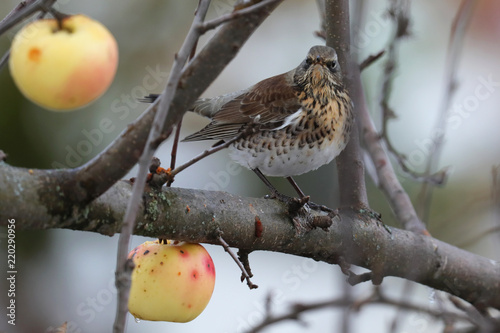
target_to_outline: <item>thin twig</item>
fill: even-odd
[[[194,164],[200,160],[221,150],[228,147],[232,144],[240,139],[244,136],[246,132],[241,132],[240,134],[232,139],[218,145],[210,148],[204,151],[198,155],[182,165],[171,171],[170,175],[172,179],[176,175],[185,169]]]
[[[57,0],[47,0],[43,1],[39,0],[39,2],[35,3],[36,0],[32,0],[28,1],[23,1],[16,6],[5,18],[0,21],[0,35],[2,34],[15,25],[33,14],[38,11],[42,11],[38,17],[37,15],[37,19],[41,19],[45,16],[47,12],[47,8],[51,8]],[[10,50],[9,48],[0,59],[0,70],[7,64],[10,56]]]
[[[348,271],[348,275],[347,282],[352,286],[354,286],[358,284],[372,280],[373,276],[373,272],[367,272],[360,274],[359,275],[354,273],[354,272],[350,270]]]
[[[425,234],[428,234],[424,223],[419,218],[408,195],[402,186],[397,177],[387,154],[376,130],[371,117],[368,111],[363,92],[361,91],[362,96],[359,100],[360,104],[358,104],[359,112],[359,119],[361,123],[365,144],[370,157],[374,164],[378,178],[378,183],[385,194],[389,203],[393,210],[399,223],[407,230]],[[360,80],[356,83],[361,85]]]
[[[486,318],[480,313],[476,307],[467,304],[458,298],[452,295],[448,295],[448,300],[458,309],[466,313],[469,317],[471,322],[478,326],[482,327],[487,326],[492,324],[488,322],[487,316]],[[490,327],[490,330],[485,330],[485,332],[493,332],[492,327]]]
[[[229,21],[233,20],[242,16],[251,14],[270,4],[281,1],[283,0],[266,0],[246,8],[240,9],[228,14],[223,15],[217,18],[207,22],[201,23],[197,26],[201,34],[202,34],[209,30],[214,29],[220,25]]]
[[[221,236],[219,234],[218,239],[219,243],[223,246],[224,250],[228,253],[235,262],[240,269],[242,273],[242,274],[247,282],[247,284],[250,289],[254,289],[258,288],[258,285],[253,284],[250,279],[250,276],[244,266],[233,251],[231,250],[229,246]]]
[[[457,86],[457,69],[467,26],[472,16],[474,7],[477,2],[476,0],[463,0],[454,19],[451,31],[446,63],[444,85],[445,83],[445,90],[433,132],[433,144],[430,150],[425,171],[425,175],[431,175],[438,167],[443,148],[446,129],[446,123],[449,115],[451,102]],[[419,195],[419,208],[421,217],[427,221],[429,212],[432,195],[434,187],[433,184],[423,183]]]
[[[172,148],[171,153],[171,157],[170,170],[174,170],[176,165],[176,161],[178,146],[179,141],[180,137],[180,133],[182,125],[182,117],[181,119],[177,125]],[[197,44],[198,46],[198,41],[196,41],[190,53],[188,61],[192,60],[196,54]],[[175,178],[171,177],[168,181],[166,185],[167,187],[171,186]]]
[[[2,69],[8,62],[10,55],[10,49],[6,51],[0,60],[0,69]]]
[[[56,0],[36,0],[38,1],[29,0],[16,6],[0,23],[0,35],[4,34],[7,31],[30,16],[39,11],[46,12],[48,8],[52,8]]]
[[[359,66],[359,70],[362,71],[374,63],[378,60],[384,55],[386,51],[384,50],[382,50],[377,53],[369,56],[363,61],[361,62]]]
[[[176,130],[172,147],[171,153],[171,157],[170,170],[174,170],[175,169],[178,146],[178,145],[182,123],[182,119],[181,119],[178,124],[176,128]],[[167,182],[166,187],[170,187],[174,180],[174,179],[175,178],[171,177],[170,178]]]
[[[398,56],[400,43],[411,34],[409,30],[410,20],[409,10],[410,5],[408,0],[392,0],[390,8],[388,10],[389,16],[394,22],[394,28],[393,35],[387,47],[387,59],[384,66],[380,103],[380,107],[382,111],[382,127],[380,133],[380,137],[385,141],[388,151],[394,156],[402,171],[412,179],[418,182],[429,182],[436,185],[443,185],[446,179],[447,173],[447,169],[432,175],[421,174],[411,169],[407,163],[407,157],[399,152],[394,146],[389,137],[387,128],[390,120],[397,116],[389,104],[392,88],[397,70],[399,57]]]
[[[251,270],[249,259],[249,254],[252,252],[249,250],[243,249],[239,249],[237,253],[239,261],[241,262],[247,273],[250,278],[253,277],[253,274]],[[243,273],[242,276],[241,280],[242,282],[245,278],[245,276]]]
[[[210,0],[200,0],[192,25],[180,50],[176,57],[165,89],[159,101],[159,107],[154,120],[143,152],[139,161],[139,171],[133,186],[132,194],[128,204],[120,237],[118,247],[116,273],[116,284],[118,291],[118,300],[116,317],[113,329],[114,333],[119,333],[124,332],[128,307],[128,303],[130,284],[130,277],[132,270],[127,256],[129,248],[130,238],[135,225],[135,220],[141,203],[142,194],[144,190],[149,165],[161,137],[164,123],[168,113],[182,74],[182,69],[187,61],[190,54],[200,35],[199,31],[196,27],[203,21],[208,10]]]
[[[357,300],[353,299],[342,298],[313,303],[307,304],[298,303],[291,306],[291,310],[287,313],[277,316],[269,316],[262,322],[247,333],[257,333],[272,325],[283,321],[292,320],[299,320],[301,314],[311,311],[331,307],[354,307],[359,310],[362,307],[369,305],[383,305],[399,307],[408,311],[412,311],[425,314],[439,319],[444,316],[467,322],[472,322],[470,317],[456,312],[435,310],[412,304],[408,302],[395,300],[390,299],[378,293],[375,295],[370,295],[369,297]]]
[[[467,240],[461,242],[456,245],[457,246],[461,248],[467,248],[472,245],[482,240],[487,237],[494,235],[495,233],[499,233],[497,234],[500,235],[500,225],[495,225],[497,226],[492,226]]]
[[[409,9],[410,7],[409,0],[392,0],[391,5],[388,11],[390,19],[391,17],[395,23],[393,35],[387,48],[387,55],[384,70],[383,81],[381,93],[381,101],[380,101],[383,117],[382,126],[380,136],[385,138],[387,135],[387,124],[390,119],[395,118],[395,115],[393,111],[389,106],[389,102],[395,73],[397,68],[397,52],[400,42],[405,38],[410,35],[409,26]]]

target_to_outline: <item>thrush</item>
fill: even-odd
[[[203,98],[196,101],[190,111],[194,112],[211,119],[210,123],[199,131],[186,137],[183,141],[216,140],[224,142],[237,138],[229,147],[231,159],[243,166],[256,172],[277,197],[278,193],[265,176],[287,177],[301,197],[305,197],[291,177],[312,171],[332,161],[345,147],[349,139],[353,119],[352,102],[343,83],[342,75],[336,52],[333,48],[325,46],[314,46],[309,51],[306,57],[299,66],[289,72],[265,79],[247,89],[211,98]],[[154,99],[157,95],[149,95],[146,99]]]

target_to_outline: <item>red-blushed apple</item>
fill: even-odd
[[[116,41],[111,33],[102,24],[83,15],[73,15],[62,19],[60,29],[56,19],[42,19],[29,24],[24,27],[16,34],[12,43],[9,64],[10,71],[15,83],[25,97],[37,104],[48,109],[59,111],[71,110],[85,106],[99,97],[107,90],[113,80],[118,65],[118,49]]]
[[[161,243],[157,240],[144,242],[129,253],[129,258],[132,258],[135,265],[132,275],[132,281],[128,306],[131,314],[137,319],[155,321],[188,322],[197,317],[206,307],[214,290],[215,278],[215,268],[211,257],[202,245],[182,242]]]

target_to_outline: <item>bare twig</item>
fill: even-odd
[[[446,169],[431,175],[419,173],[409,167],[407,163],[407,157],[399,152],[394,146],[389,137],[387,128],[390,120],[397,116],[389,104],[394,80],[398,65],[398,50],[401,42],[411,34],[409,30],[410,20],[409,12],[410,4],[408,0],[392,0],[391,5],[388,11],[390,17],[394,22],[394,29],[392,37],[387,48],[387,59],[384,66],[380,103],[380,107],[382,111],[382,127],[380,132],[380,136],[385,142],[388,150],[396,159],[402,171],[414,180],[420,182],[429,182],[436,185],[443,185],[446,179],[447,173]]]
[[[340,298],[319,302],[306,304],[300,303],[293,304],[289,312],[279,316],[268,316],[258,325],[247,333],[255,333],[260,332],[265,328],[277,323],[290,320],[300,320],[300,315],[306,312],[331,307],[352,307],[358,310],[363,307],[370,305],[378,305],[395,306],[410,311],[426,314],[439,319],[445,316],[458,320],[466,322],[471,322],[470,317],[456,312],[436,310],[420,306],[404,301],[395,300],[385,297],[382,293],[377,293],[366,298],[356,300],[351,298]]]
[[[198,26],[200,33],[204,33],[209,30],[214,29],[222,24],[240,17],[245,15],[249,15],[257,11],[270,4],[275,3],[282,1],[283,0],[266,0],[258,3],[249,7],[244,8],[236,10],[228,14],[219,17],[210,21],[201,23]]]
[[[484,328],[488,327],[490,329],[483,332],[493,332],[493,322],[489,320],[489,318],[484,316],[479,312],[477,308],[466,303],[454,296],[448,294],[448,300],[458,309],[464,312],[469,318],[471,322],[478,326],[483,326]]]
[[[352,286],[354,286],[358,284],[372,280],[373,276],[373,273],[371,272],[366,272],[362,274],[356,274],[353,272],[349,270],[348,273],[349,274],[348,277],[347,282]]]
[[[253,274],[251,270],[249,259],[249,255],[251,252],[251,250],[241,249],[239,249],[237,253],[239,261],[242,263],[247,273],[247,274],[250,278],[253,277]],[[241,281],[242,281],[246,278],[244,274],[242,273]]]
[[[446,124],[449,113],[450,106],[457,84],[457,68],[467,26],[472,16],[473,10],[477,0],[463,0],[453,21],[448,49],[444,80],[445,90],[433,132],[432,146],[430,150],[425,171],[425,175],[430,175],[438,168],[443,147],[446,130]],[[432,195],[434,187],[433,184],[423,183],[419,195],[419,207],[421,217],[426,221],[429,213]]]
[[[171,152],[171,157],[170,170],[174,170],[176,165],[176,161],[178,146],[182,124],[182,118],[178,123],[176,129],[174,140]],[[198,41],[196,41],[193,47],[189,56],[189,60],[187,61],[191,61],[194,57],[196,53],[196,49],[198,44]],[[168,181],[166,185],[167,187],[171,186],[175,178],[171,177]]]
[[[384,55],[386,51],[384,50],[382,50],[377,53],[369,56],[363,61],[361,62],[359,66],[359,70],[362,71],[374,63],[378,60]]]
[[[119,239],[117,254],[116,279],[116,284],[118,291],[118,298],[117,311],[113,331],[116,333],[124,332],[128,307],[128,303],[130,284],[130,277],[133,265],[127,258],[129,248],[130,238],[134,229],[136,217],[140,206],[150,162],[161,138],[164,123],[168,113],[182,74],[182,69],[187,61],[190,54],[200,35],[200,33],[197,27],[204,19],[209,7],[210,0],[200,0],[192,25],[180,50],[175,58],[169,78],[165,90],[160,98],[158,110],[154,120],[143,152],[139,160],[139,171],[133,186],[132,195],[130,198]]]
[[[419,218],[408,195],[401,185],[397,177],[387,154],[380,140],[370,115],[369,115],[364,97],[360,100],[361,104],[358,107],[360,111],[360,120],[362,127],[362,131],[367,150],[374,164],[379,181],[379,185],[388,198],[389,203],[393,209],[397,219],[402,226],[407,230],[427,234],[425,224]]]
[[[380,185],[388,197],[399,221],[406,229],[421,232],[425,232],[425,226],[419,219],[407,194],[402,187],[398,180],[376,132],[367,109],[363,89],[361,83],[359,68],[347,65],[350,81],[348,81],[351,93],[355,106],[355,112],[367,145],[372,159],[376,167],[378,176],[380,180]],[[341,188],[341,193],[348,197],[340,201],[353,203],[361,201],[367,203],[366,192],[364,181],[364,170],[359,151],[359,141],[357,131],[358,126],[354,126],[350,142],[342,154],[337,158],[339,170],[339,185],[344,184],[345,191]],[[345,21],[349,14],[337,1],[327,0],[326,4],[328,9],[327,13],[333,12],[340,13],[344,16],[344,20],[338,20],[332,16],[331,21],[341,21],[345,25],[340,25],[335,29],[329,28],[329,36],[336,41],[335,43],[342,51],[349,39],[345,30],[349,23]],[[339,55],[342,67],[349,63],[341,51]],[[343,6],[348,6],[345,1]],[[351,155],[344,158],[343,155]]]
[[[10,55],[10,49],[6,51],[0,60],[0,69],[2,69],[7,63],[9,59]]]
[[[228,147],[232,144],[240,139],[244,136],[246,132],[244,131],[237,136],[232,139],[218,145],[210,148],[204,151],[198,155],[182,165],[171,171],[170,175],[172,178],[179,173],[202,159],[219,151]]]
[[[176,128],[173,144],[171,152],[171,157],[170,170],[174,170],[176,165],[176,160],[178,147],[178,143],[180,138],[180,134],[182,123],[182,119],[181,119]],[[174,180],[175,179],[171,176],[166,185],[166,186],[170,187]]]
[[[240,261],[236,255],[230,248],[226,241],[220,236],[218,236],[218,240],[220,244],[221,245],[222,245],[224,249],[231,257],[235,262],[240,269],[242,273],[242,274],[246,281],[249,288],[250,289],[254,289],[258,288],[258,286],[251,282],[250,278],[251,278],[241,261]]]
[[[173,182],[175,175],[176,175],[190,166],[196,163],[202,159],[219,151],[228,147],[245,136],[249,134],[255,130],[255,127],[249,126],[244,129],[235,137],[227,141],[221,143],[206,150],[190,160],[182,165],[174,169],[170,173],[170,178],[169,183]]]
[[[12,28],[12,27],[28,18],[30,16],[39,11],[45,13],[47,9],[52,7],[57,0],[28,0],[20,2],[0,23],[0,35],[4,34],[8,30]]]
[[[48,9],[51,9],[54,4],[57,0],[29,0],[20,2],[6,17],[0,21],[0,35],[4,33],[18,23],[26,19],[26,18],[39,11],[41,12],[37,19],[43,18],[46,14]],[[0,69],[2,69],[7,63],[10,56],[10,50],[7,50],[1,58],[0,61]]]
[[[306,312],[320,309],[328,307],[347,307],[353,303],[353,301],[345,298],[339,298],[341,299],[332,300],[321,302],[306,304],[297,303],[292,305],[291,309],[288,313],[281,315],[277,316],[273,316],[269,315],[264,318],[263,322],[262,322],[247,332],[248,333],[255,333],[260,332],[266,328],[277,323],[290,320],[299,321],[300,319],[300,315]]]
[[[381,103],[383,118],[380,137],[387,137],[387,124],[389,119],[395,118],[395,115],[393,111],[389,106],[390,94],[392,90],[392,85],[397,64],[397,49],[402,39],[410,35],[409,26],[409,9],[410,7],[409,0],[391,0],[391,6],[388,11],[390,17],[395,22],[395,26],[392,39],[390,41],[387,50],[387,59],[385,63],[380,105]]]
[[[475,235],[469,239],[461,242],[456,245],[462,248],[467,248],[472,245],[482,240],[486,237],[494,235],[496,232],[500,237],[500,225],[495,225],[497,226],[492,226],[480,232],[479,234]]]

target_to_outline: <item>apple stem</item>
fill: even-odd
[[[58,30],[65,30],[69,32],[72,32],[72,30],[67,27],[63,27],[63,20],[71,16],[71,15],[63,13],[59,11],[52,7],[47,7],[43,9],[52,15],[56,20],[58,24]]]

